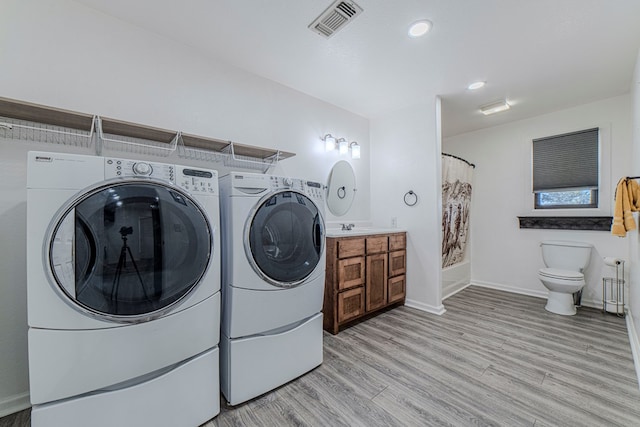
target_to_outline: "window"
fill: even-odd
[[[534,203],[535,209],[582,208],[598,208],[599,156],[599,128],[594,128],[577,132],[535,139],[533,141],[533,181]]]

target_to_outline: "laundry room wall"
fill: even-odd
[[[0,96],[183,132],[296,153],[295,157],[280,162],[270,173],[299,177],[326,183],[332,164],[341,159],[348,160],[355,169],[358,191],[352,208],[346,216],[338,218],[326,213],[327,221],[370,222],[370,162],[369,121],[360,116],[234,67],[209,59],[190,47],[179,44],[68,0],[1,0],[0,25]],[[0,191],[3,202],[0,209],[0,269],[2,276],[0,307],[0,416],[28,406],[28,386],[25,241],[26,233],[26,152],[31,149],[93,153],[92,149],[6,140],[0,132]],[[326,132],[362,145],[362,159],[353,160],[336,152],[325,153],[321,139]],[[221,164],[182,159],[174,155],[167,157],[148,157],[138,152],[108,152],[122,157],[179,163],[218,169],[222,175],[230,170]]]
[[[443,139],[443,151],[462,157],[475,164],[471,212],[471,283],[546,298],[547,292],[537,277],[538,268],[543,267],[539,243],[544,240],[562,240],[591,242],[594,246],[590,264],[586,271],[587,285],[583,291],[583,305],[600,306],[602,298],[602,275],[611,275],[601,257],[612,256],[629,260],[628,239],[616,237],[605,231],[519,229],[518,216],[578,216],[582,215],[609,216],[613,215],[613,195],[618,179],[631,173],[631,99],[628,94],[528,119]],[[534,212],[531,189],[531,142],[534,138],[554,135],[600,126],[602,164],[600,166],[600,210],[580,209],[556,211]]]

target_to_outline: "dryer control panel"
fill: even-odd
[[[105,178],[128,177],[138,176],[139,177],[150,177],[166,181],[175,184],[175,166],[168,164],[113,158],[105,158]]]

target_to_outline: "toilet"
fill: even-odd
[[[562,315],[576,315],[573,294],[581,290],[585,283],[583,271],[589,263],[592,247],[589,243],[563,241],[543,241],[541,245],[542,257],[546,267],[539,270],[538,277],[549,292],[545,310]]]

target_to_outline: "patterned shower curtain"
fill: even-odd
[[[453,265],[463,260],[469,232],[469,212],[471,199],[472,185],[471,186],[473,166],[465,161],[448,155],[442,154],[442,196],[443,210],[442,225],[443,229],[442,250],[442,268]]]

